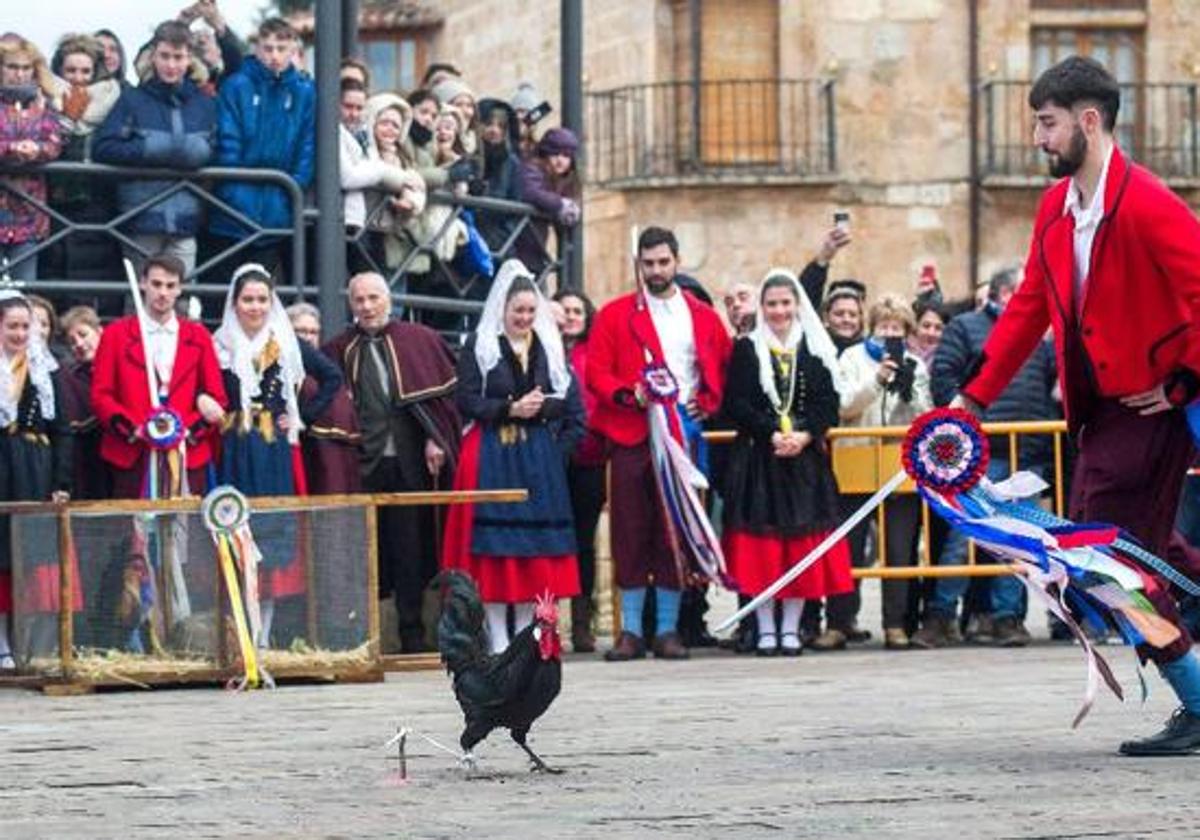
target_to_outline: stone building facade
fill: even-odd
[[[612,0],[584,2],[584,71],[588,97],[586,136],[589,180],[585,196],[586,287],[601,300],[630,286],[629,227],[663,224],[679,232],[684,266],[714,292],[733,279],[758,280],[770,265],[800,266],[810,257],[837,207],[849,210],[856,243],[838,258],[835,275],[860,277],[874,290],[910,291],[922,264],[934,263],[948,296],[965,295],[996,268],[1023,258],[1038,194],[1046,183],[1039,158],[1028,152],[1033,122],[1024,101],[1028,81],[1040,68],[1074,50],[1100,56],[1128,84],[1122,140],[1193,203],[1200,199],[1195,86],[1200,77],[1200,43],[1194,36],[1200,0]],[[520,80],[533,81],[553,103],[559,100],[559,2],[551,0],[498,4],[484,0],[442,0],[417,34],[423,61],[453,61],[483,95],[509,96]],[[737,89],[737,79],[765,80],[756,88]],[[979,85],[971,85],[972,44]],[[780,80],[815,80],[800,87]],[[973,89],[978,116],[971,120]]]

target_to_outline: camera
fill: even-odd
[[[522,121],[529,126],[533,126],[546,116],[552,111],[552,107],[547,101],[543,101],[525,113],[522,117]]]
[[[848,232],[850,225],[850,215],[848,211],[843,209],[834,210],[833,217],[834,226],[844,232]]]

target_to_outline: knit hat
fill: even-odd
[[[575,134],[570,129],[559,127],[548,130],[537,143],[537,153],[542,156],[547,157],[558,154],[574,157],[578,148],[578,140]]]
[[[531,111],[543,102],[544,98],[531,82],[524,81],[519,83],[518,87],[510,99],[509,103],[514,110]]]
[[[457,78],[447,78],[438,83],[431,91],[441,104],[451,104],[453,100],[464,94],[468,96],[474,101],[476,97],[474,93],[466,83]]]

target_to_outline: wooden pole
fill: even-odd
[[[381,655],[381,638],[380,615],[378,599],[378,555],[379,551],[378,532],[378,511],[376,506],[369,504],[364,507],[364,525],[366,529],[367,594],[368,638],[373,655],[377,658]]]
[[[73,567],[72,560],[75,551],[69,511],[65,508],[60,511],[58,520],[59,588],[59,631],[60,659],[63,678],[68,681],[73,675],[73,607],[75,582],[73,578]]]

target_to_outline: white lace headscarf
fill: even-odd
[[[20,293],[12,289],[0,290],[0,302],[15,300],[26,301],[26,308],[30,311],[31,323],[28,343],[25,351],[27,362],[27,377],[38,395],[42,417],[46,420],[53,420],[57,414],[51,374],[60,367],[48,349],[33,320],[32,307]],[[0,353],[0,428],[8,427],[17,418],[21,394],[12,395],[12,372],[9,359]]]
[[[289,442],[295,444],[303,427],[298,408],[298,392],[305,376],[300,347],[289,318],[269,279],[271,274],[260,263],[247,263],[236,270],[232,276],[221,323],[213,337],[220,366],[234,373],[240,384],[240,407],[243,423],[248,425],[252,401],[261,395],[261,373],[255,369],[255,361],[261,354],[272,336],[278,345],[280,370],[289,424],[287,434]],[[255,336],[248,336],[242,328],[235,311],[235,293],[239,279],[251,274],[271,287],[271,309],[262,329]]]
[[[793,272],[779,268],[770,269],[760,284],[757,294],[758,311],[755,328],[750,334],[758,360],[760,386],[776,409],[782,408],[782,400],[777,390],[771,358],[771,350],[792,351],[804,338],[808,352],[817,357],[829,371],[835,387],[840,391],[836,348],[821,322],[807,295]],[[780,277],[788,282],[797,301],[796,315],[785,341],[781,342],[767,323],[763,300],[768,281]]]
[[[503,263],[494,279],[476,330],[475,357],[484,383],[489,372],[499,363],[501,356],[499,337],[504,334],[504,317],[509,291],[515,279],[521,276],[533,281],[534,277],[519,259],[509,259]],[[553,397],[565,398],[571,382],[561,337],[548,301],[534,282],[533,289],[537,302],[533,329],[547,358]]]

